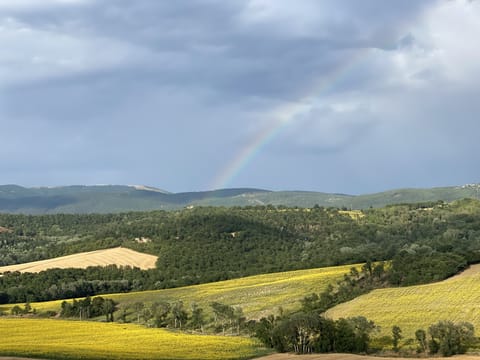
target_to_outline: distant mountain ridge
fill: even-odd
[[[443,201],[448,202],[464,198],[473,198],[480,199],[480,184],[470,184],[461,186],[441,187],[425,189],[399,189],[371,194],[361,195],[332,194],[328,193],[305,191],[273,191],[249,188],[225,189],[207,191],[174,193],[148,186],[140,185],[94,185],[90,186],[78,185],[58,187],[48,187],[28,188],[17,185],[0,185],[0,212],[7,213],[40,214],[73,213],[112,213],[130,211],[163,210],[173,210],[191,206],[250,206],[263,205],[309,207],[317,205],[327,207],[345,207],[355,209],[361,209],[371,207],[380,207],[392,204]]]

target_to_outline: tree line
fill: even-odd
[[[125,323],[134,322],[148,327],[161,328],[171,328],[181,330],[187,330],[204,333],[219,333],[225,335],[237,335],[249,333],[249,328],[255,323],[247,320],[241,307],[215,302],[209,304],[209,314],[200,306],[194,302],[187,306],[182,301],[166,302],[168,301],[138,302],[128,303],[120,305],[112,299],[97,296],[92,298],[88,297],[79,300],[75,299],[71,302],[63,301],[61,305],[60,317],[75,318],[85,320],[105,316],[105,322],[119,321]],[[21,312],[14,315],[21,315],[26,313]],[[116,319],[113,318],[116,313]]]

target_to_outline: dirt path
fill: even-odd
[[[274,354],[266,356],[254,360],[406,360],[407,358],[393,357],[366,356],[350,354],[325,354],[305,355],[283,354]],[[480,356],[470,355],[460,355],[449,358],[449,359],[462,360],[480,360]],[[410,360],[414,359],[429,360],[438,360],[442,358],[437,357],[435,358],[408,358]]]

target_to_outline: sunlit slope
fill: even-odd
[[[236,337],[193,335],[175,333],[160,329],[151,329],[131,324],[29,319],[0,319],[0,331],[2,338],[0,345],[0,355],[30,356],[34,357],[62,359],[120,359],[124,360],[135,359],[247,359],[266,353],[258,343],[251,339]]]
[[[356,316],[362,315],[372,320],[382,328],[382,334],[389,335],[393,325],[398,325],[402,329],[404,338],[413,338],[416,330],[422,328],[427,330],[428,326],[440,320],[467,321],[474,324],[478,335],[480,331],[480,265],[474,265],[461,274],[441,282],[425,285],[399,288],[379,289],[346,303],[339,305],[328,311],[327,315],[333,318]]]
[[[157,256],[141,253],[127,248],[117,247],[117,248],[80,253],[61,257],[44,260],[21,264],[0,267],[0,274],[8,271],[31,272],[38,272],[53,268],[86,268],[90,266],[103,266],[112,265],[137,267],[143,269],[149,269],[154,268],[157,260]]]
[[[182,301],[187,305],[194,302],[208,310],[209,304],[214,301],[241,307],[249,318],[257,318],[279,310],[279,306],[285,310],[296,309],[300,307],[299,301],[305,296],[313,292],[317,293],[323,291],[327,285],[336,281],[351,269],[352,265],[266,274],[212,283],[179,288],[131,293],[113,294],[104,296],[113,299],[123,305],[132,304],[136,302],[142,302],[147,303],[155,301],[165,301],[169,302]],[[31,305],[38,310],[49,310],[60,311],[61,300],[51,302],[35,303]],[[7,312],[11,305],[2,305],[0,309]]]

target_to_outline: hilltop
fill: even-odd
[[[320,192],[302,191],[272,191],[260,189],[241,188],[237,189],[224,189],[208,191],[174,193],[148,186],[138,185],[106,185],[27,188],[16,185],[0,185],[0,212],[9,213],[38,214],[74,213],[115,213],[128,211],[171,210],[194,206],[249,206],[266,205],[300,207],[308,208],[317,205],[327,207],[344,207],[354,209],[365,209],[371,207],[382,207],[387,205],[403,203],[414,203],[432,201],[445,201],[449,202],[464,198],[475,198],[480,199],[480,184],[469,184],[469,185],[423,189],[399,189],[371,194],[359,195],[333,194]]]

